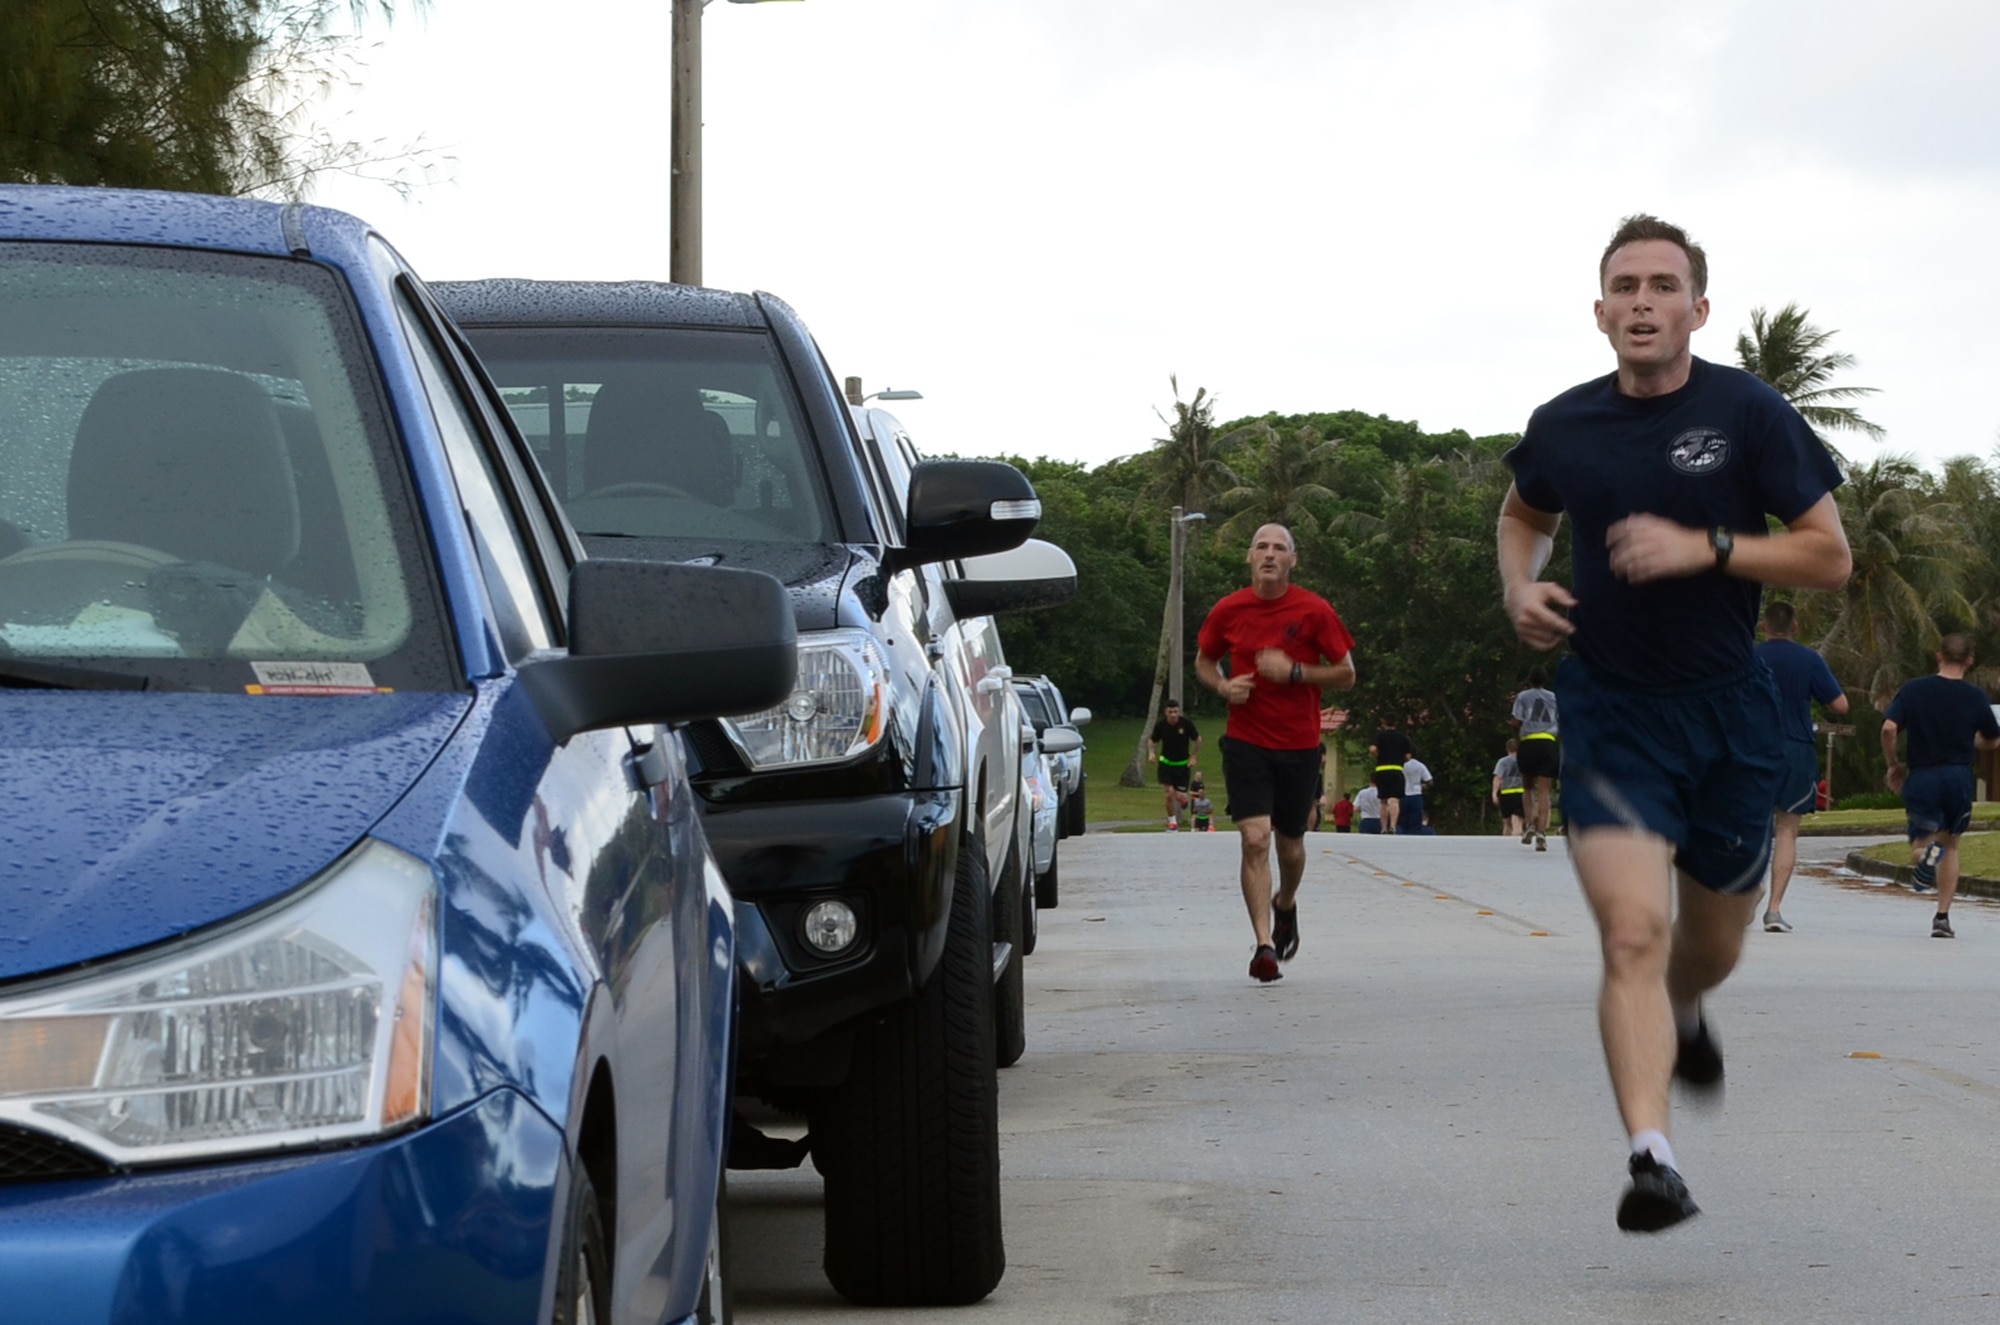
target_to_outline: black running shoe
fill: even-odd
[[[1721,1051],[1706,1025],[1705,1016],[1699,1020],[1694,1035],[1679,1038],[1673,1075],[1689,1086],[1705,1090],[1719,1089],[1723,1079],[1724,1067]]]
[[[1249,967],[1249,975],[1258,981],[1268,983],[1283,979],[1275,949],[1269,945],[1261,945],[1256,949]]]
[[[1272,920],[1272,931],[1273,943],[1278,961],[1287,962],[1295,956],[1300,944],[1296,902],[1292,908],[1286,909],[1273,905]]]
[[[1933,938],[1952,939],[1955,935],[1949,917],[1943,913],[1939,913],[1934,918],[1931,934]]]
[[[1647,1151],[1632,1154],[1629,1165],[1632,1182],[1621,1199],[1617,1213],[1617,1226],[1625,1232],[1648,1233],[1664,1230],[1699,1213],[1684,1181],[1673,1167],[1661,1164]]]

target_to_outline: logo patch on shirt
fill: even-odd
[[[1731,442],[1725,434],[1715,428],[1702,427],[1687,430],[1674,439],[1669,448],[1668,457],[1674,468],[1683,473],[1694,475],[1701,475],[1717,471],[1727,463],[1731,449]]]

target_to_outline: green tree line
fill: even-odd
[[[330,171],[353,173],[407,188],[406,170],[426,168],[429,155],[418,143],[392,149],[342,138],[313,118],[314,108],[335,85],[347,80],[361,25],[373,14],[393,18],[394,0],[8,0],[0,6],[0,181],[161,189],[233,195],[304,196],[315,177]],[[344,8],[355,32],[336,31],[335,20]],[[429,0],[409,0],[420,10]]]
[[[1192,682],[1193,638],[1209,605],[1248,581],[1243,561],[1252,529],[1273,518],[1294,528],[1301,554],[1295,581],[1329,598],[1354,633],[1360,683],[1352,693],[1328,698],[1351,712],[1345,747],[1356,756],[1382,714],[1396,715],[1439,780],[1432,812],[1442,831],[1474,831],[1497,824],[1487,796],[1492,766],[1504,751],[1512,698],[1531,668],[1556,661],[1519,643],[1501,610],[1493,526],[1511,477],[1500,457],[1518,436],[1424,432],[1417,424],[1351,411],[1215,420],[1205,391],[1183,402],[1177,388],[1166,434],[1147,451],[1093,467],[1057,459],[1015,459],[1034,482],[1045,507],[1040,535],[1066,548],[1079,566],[1078,597],[1057,610],[1002,618],[1007,655],[1018,671],[1049,673],[1071,701],[1106,714],[1148,714],[1170,570],[1170,509],[1177,504],[1208,516],[1190,529],[1185,559],[1188,705],[1198,721],[1222,722],[1222,702]],[[1881,790],[1880,713],[1903,680],[1934,670],[1932,655],[1943,633],[1970,633],[1982,660],[2000,657],[2000,468],[1968,455],[1931,472],[1897,453],[1851,458],[1830,446],[1848,479],[1835,495],[1854,554],[1854,574],[1842,592],[1780,591],[1800,609],[1801,639],[1822,649],[1850,697],[1856,738],[1835,741],[1834,794]],[[1881,434],[1853,404],[1871,391],[1830,381],[1853,364],[1795,304],[1770,314],[1759,308],[1738,344],[1738,362],[1792,398],[1816,429]],[[1565,522],[1547,575],[1569,582],[1568,526]],[[1972,678],[1992,688],[2000,674],[1982,666]]]

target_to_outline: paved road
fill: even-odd
[[[1245,978],[1251,940],[1234,884],[1234,836],[1093,835],[1063,843],[1064,906],[1044,914],[1041,948],[1029,963],[1029,1055],[1002,1075],[1002,1137],[1010,1268],[998,1291],[977,1309],[896,1313],[897,1322],[1423,1322],[1983,1322],[2000,1319],[2000,1197],[1993,1138],[2000,1115],[2000,905],[1962,899],[1955,942],[1928,939],[1929,899],[1831,873],[1796,880],[1784,907],[1795,934],[1751,933],[1745,964],[1710,1007],[1730,1065],[1728,1098],[1712,1110],[1679,1106],[1675,1146],[1704,1215],[1657,1238],[1621,1236],[1612,1224],[1625,1150],[1594,1037],[1595,940],[1561,844],[1540,856],[1507,839],[1312,837],[1301,955],[1267,988]],[[810,1171],[732,1176],[736,1294],[741,1325],[865,1317],[833,1296],[820,1274],[819,1187]],[[1852,840],[1805,839],[1806,861],[1839,861]]]

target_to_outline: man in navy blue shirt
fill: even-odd
[[[1632,1146],[1617,1224],[1629,1232],[1655,1232],[1697,1213],[1668,1141],[1671,1078],[1708,1090],[1721,1085],[1722,1058],[1703,1016],[1702,997],[1736,965],[1768,858],[1781,743],[1776,686],[1751,655],[1762,584],[1833,589],[1845,583],[1852,562],[1832,495],[1841,475],[1815,434],[1775,391],[1748,374],[1693,358],[1690,336],[1707,321],[1706,256],[1679,228],[1643,214],[1625,219],[1601,256],[1595,317],[1616,355],[1616,372],[1567,391],[1534,412],[1521,442],[1506,455],[1514,476],[1496,530],[1506,609],[1519,638],[1537,650],[1571,646],[1554,679],[1562,720],[1562,803],[1572,860],[1600,931],[1604,968],[1598,1015],[1613,1091]],[[1563,513],[1571,518],[1574,589],[1541,578]],[[1766,514],[1778,517],[1786,532],[1767,534]]]
[[[1775,803],[1771,885],[1762,924],[1767,932],[1788,933],[1792,928],[1782,915],[1782,904],[1796,860],[1797,838],[1803,815],[1816,807],[1819,777],[1811,706],[1815,699],[1839,716],[1848,712],[1848,701],[1822,656],[1815,650],[1796,642],[1796,611],[1790,603],[1773,599],[1764,608],[1765,642],[1757,646],[1756,657],[1770,670],[1778,689],[1783,726],[1785,771]]]
[[[1943,638],[1936,654],[1938,672],[1906,683],[1890,703],[1881,731],[1882,748],[1888,764],[1887,785],[1903,795],[1918,892],[1936,887],[1939,901],[1932,928],[1932,938],[1954,938],[1949,912],[1959,879],[1959,836],[1969,827],[1974,786],[1971,766],[1975,750],[2000,747],[2000,728],[1985,690],[1963,679],[1974,661],[1968,638],[1956,633]],[[1908,732],[1908,761],[1895,758],[1898,732]]]

